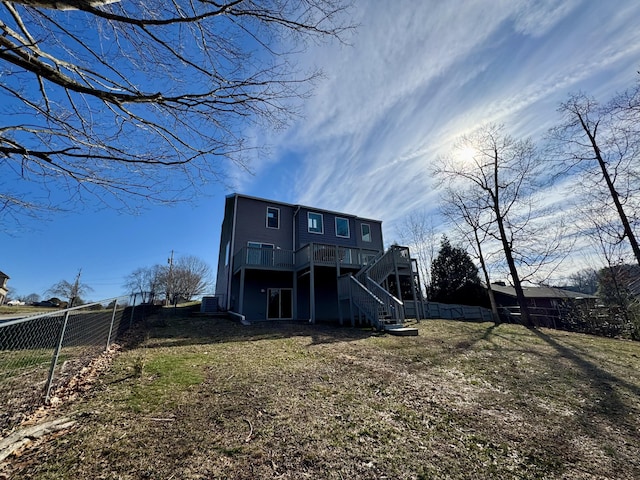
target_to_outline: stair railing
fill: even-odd
[[[394,258],[395,252],[393,249],[389,249],[381,256],[374,261],[374,262],[360,270],[356,275],[361,283],[365,283],[367,277],[372,278],[375,282],[380,283],[394,270]]]
[[[394,324],[402,324],[404,321],[404,308],[403,302],[391,294],[368,276],[367,279],[366,288],[382,303],[383,313],[384,315],[388,315]]]
[[[380,314],[384,307],[384,303],[354,277],[350,276],[350,282],[351,298],[353,302],[375,328],[380,328]]]

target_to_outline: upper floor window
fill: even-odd
[[[267,207],[267,211],[266,222],[267,227],[270,228],[278,229],[279,225],[280,209],[273,207]]]
[[[362,238],[363,242],[370,242],[372,241],[371,236],[371,229],[369,224],[361,224]]]
[[[249,241],[248,243],[247,241],[247,246],[252,249],[274,249],[274,245],[272,244],[263,243],[259,242],[255,242]]]
[[[349,238],[350,236],[349,224],[349,220],[345,218],[337,217],[335,218],[336,230],[336,236],[339,237]]]
[[[308,212],[308,232],[321,234],[324,233],[323,226],[323,215],[318,213]]]

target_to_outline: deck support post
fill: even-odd
[[[394,251],[393,256],[393,262],[395,277],[396,281],[397,297],[400,301],[403,301],[401,290],[400,279],[396,256],[397,251]]]
[[[292,315],[294,319],[298,319],[298,312],[297,291],[297,272],[294,270],[292,273],[293,277],[292,300],[293,304],[292,308],[293,310]]]
[[[340,274],[341,274],[340,267],[340,260],[338,255],[340,247],[336,247],[336,253],[335,257],[336,267],[336,286],[339,282]],[[343,321],[342,309],[339,291],[339,288],[337,288],[338,294],[337,298],[339,318],[339,323],[342,327]]]
[[[316,321],[316,316],[315,295],[315,269],[312,257],[310,268],[310,322],[315,325]]]
[[[239,297],[238,314],[243,315],[244,298],[245,280],[245,273],[246,269],[242,266],[240,273],[240,280]]]

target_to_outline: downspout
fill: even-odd
[[[293,216],[292,240],[292,250],[295,252],[297,250],[296,245],[295,238],[296,240],[296,220],[297,214],[298,214],[301,207],[298,205],[295,210]]]
[[[293,223],[292,228],[292,249],[294,257],[293,280],[293,315],[296,320],[298,317],[298,308],[297,295],[298,297],[297,278],[298,280],[296,265],[296,254],[297,250],[296,245],[296,218],[301,207],[297,205],[292,218]]]
[[[230,254],[229,265],[228,277],[227,292],[227,310],[231,310],[231,294],[233,271],[233,261],[234,257],[235,237],[236,224],[237,212],[237,205],[238,195],[236,194],[234,198],[234,205],[232,225],[232,229],[230,243],[230,249],[229,256]]]

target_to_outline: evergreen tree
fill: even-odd
[[[452,246],[448,238],[443,236],[439,252],[433,262],[431,270],[432,275],[431,284],[431,300],[443,303],[486,306],[488,302],[487,294],[482,287],[478,273],[478,269],[467,252],[461,248]]]

